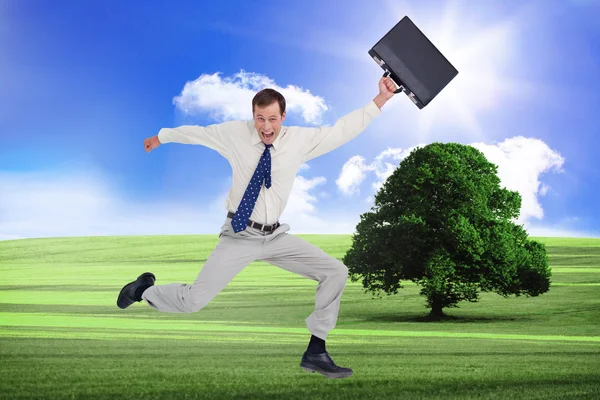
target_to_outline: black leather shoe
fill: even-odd
[[[137,301],[142,301],[135,298],[135,293],[138,288],[143,285],[148,285],[153,286],[156,279],[153,273],[147,272],[138,277],[135,281],[129,283],[123,287],[118,296],[117,302],[118,308],[124,309],[128,307],[132,304]]]
[[[302,358],[300,365],[304,370],[311,372],[317,372],[329,378],[343,378],[351,376],[353,372],[351,369],[337,366],[327,352],[319,354],[312,354],[305,352]]]

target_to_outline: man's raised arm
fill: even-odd
[[[305,140],[305,152],[304,161],[310,160],[333,150],[341,146],[359,135],[371,122],[376,117],[381,113],[381,109],[386,102],[393,96],[396,89],[394,82],[388,77],[382,77],[379,82],[379,92],[375,98],[363,107],[350,113],[339,119],[336,122],[332,127],[304,128]]]

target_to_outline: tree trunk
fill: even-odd
[[[440,319],[444,317],[445,315],[443,312],[443,305],[442,301],[438,296],[434,296],[433,298],[431,311],[430,312],[430,317],[433,319]]]

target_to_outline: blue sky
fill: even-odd
[[[407,14],[459,70],[459,75],[425,110],[418,110],[404,95],[396,96],[383,107],[383,113],[355,140],[306,164],[299,173],[283,221],[290,223],[293,233],[352,233],[361,213],[369,210],[375,190],[412,147],[438,141],[477,145],[499,168],[503,185],[520,192],[524,199],[520,221],[532,235],[573,236],[600,236],[598,150],[600,138],[600,3],[592,0],[479,2],[453,1],[236,2],[158,1],[45,1],[15,0],[0,3],[0,239],[53,236],[216,233],[225,219],[224,201],[230,184],[230,164],[211,149],[169,143],[149,154],[143,151],[142,141],[162,129],[186,123],[204,125],[235,118],[250,118],[250,99],[254,92],[268,86],[283,90],[290,104],[287,125],[333,124],[336,119],[372,100],[382,71],[366,53],[400,18]]]

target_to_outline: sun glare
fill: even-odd
[[[462,130],[474,140],[483,140],[484,136],[480,120],[487,111],[496,109],[505,101],[507,96],[517,96],[520,87],[524,86],[509,76],[511,68],[516,67],[515,58],[518,24],[519,18],[515,15],[491,25],[473,20],[473,14],[465,7],[461,8],[457,2],[448,0],[439,15],[427,12],[425,17],[419,17],[425,13],[414,13],[408,5],[390,1],[389,6],[398,21],[407,14],[441,52],[460,72],[433,101],[418,113],[421,140],[426,140],[430,131],[434,128],[453,126]]]

